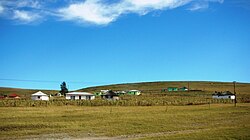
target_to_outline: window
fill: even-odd
[[[75,100],[75,96],[70,96],[71,101],[72,100]]]
[[[91,96],[86,96],[86,100],[90,100],[91,98]]]

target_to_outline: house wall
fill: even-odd
[[[141,94],[140,91],[138,91],[134,93],[136,94],[134,95],[140,95]]]
[[[66,95],[66,99],[70,99],[70,95]]]
[[[186,88],[179,88],[179,91],[188,91],[188,89]]]
[[[95,96],[91,96],[91,100],[94,100],[95,98]]]
[[[89,99],[89,95],[81,95],[80,98],[81,96],[81,100],[89,100],[90,99],[91,100],[95,99],[95,96],[90,96],[90,97]],[[79,95],[70,95],[66,95],[66,99],[68,99],[79,100]],[[74,99],[72,97],[74,96]]]
[[[234,99],[236,98],[235,95],[233,95],[229,98]]]
[[[223,96],[213,95],[212,98],[217,99],[235,99],[235,95],[229,95]]]
[[[94,100],[95,98],[95,96],[87,96],[83,95],[85,96],[81,96],[81,99],[88,100]]]
[[[47,96],[42,96],[42,98],[41,96],[42,100],[49,100],[49,97]]]
[[[142,93],[139,91],[129,91],[128,94],[133,95],[140,95]]]
[[[112,100],[119,100],[119,97],[117,96],[102,96],[103,99]]]
[[[40,96],[40,98],[37,97],[39,96],[32,96],[31,99],[34,100],[49,100],[49,97],[47,96]]]
[[[120,97],[117,96],[113,97],[113,100],[119,100],[119,98]]]
[[[174,88],[168,88],[168,91],[178,91],[178,88],[172,87]]]

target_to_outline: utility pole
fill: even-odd
[[[234,106],[236,107],[237,100],[236,97],[236,90],[235,92],[236,81],[233,81],[234,89],[234,93],[235,97],[234,101],[235,105]]]

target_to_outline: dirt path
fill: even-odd
[[[134,140],[147,137],[151,137],[164,136],[168,135],[183,134],[187,134],[196,132],[205,131],[209,129],[197,129],[195,130],[187,130],[171,131],[155,133],[139,134],[129,135],[125,135],[114,137],[97,136],[93,135],[83,135],[79,137],[75,137],[69,136],[69,135],[65,133],[55,134],[46,134],[33,136],[23,137],[23,139],[30,140],[45,140],[43,139],[50,140],[86,140]]]

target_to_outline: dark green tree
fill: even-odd
[[[65,96],[66,94],[67,92],[68,94],[68,88],[67,90],[66,82],[61,82],[63,83],[59,86],[61,87],[60,93]]]

